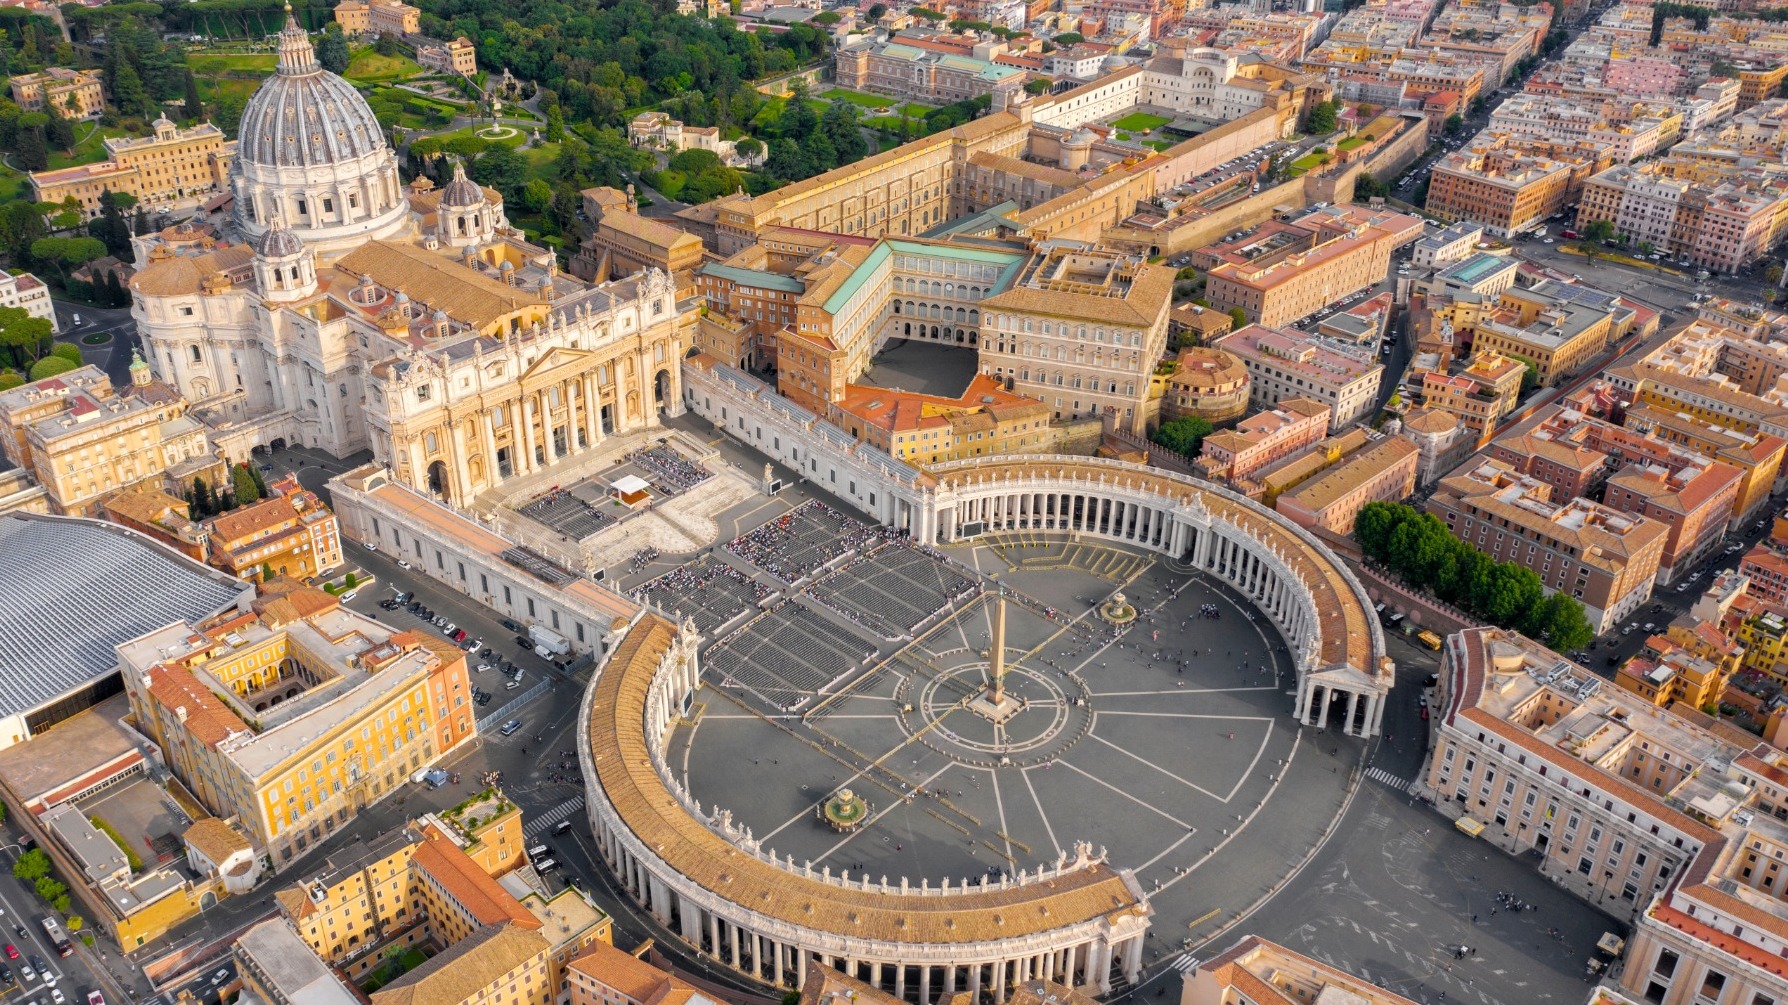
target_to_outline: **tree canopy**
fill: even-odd
[[[1499,563],[1453,535],[1439,518],[1401,503],[1373,502],[1360,509],[1353,533],[1364,554],[1407,583],[1494,625],[1517,630],[1562,652],[1585,645],[1595,635],[1580,601],[1559,592],[1547,596],[1536,573],[1512,562]]]
[[[1215,430],[1214,426],[1205,419],[1195,416],[1185,416],[1162,424],[1149,436],[1154,442],[1183,456],[1194,456],[1199,452],[1203,439]]]

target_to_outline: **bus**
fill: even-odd
[[[40,923],[48,940],[60,957],[69,957],[72,952],[72,946],[65,932],[53,916],[44,916]]]
[[[1433,650],[1439,650],[1442,646],[1442,638],[1432,631],[1424,630],[1417,633],[1417,639],[1424,645]]]

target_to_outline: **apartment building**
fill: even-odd
[[[1742,648],[1724,637],[1713,624],[1680,619],[1667,627],[1665,633],[1650,635],[1637,653],[1620,664],[1615,677],[1615,684],[1662,709],[1680,703],[1687,708],[1699,709],[1719,701],[1728,681],[1741,666]]]
[[[1369,350],[1348,351],[1332,347],[1313,335],[1296,329],[1274,329],[1253,323],[1216,341],[1215,346],[1240,360],[1250,376],[1250,403],[1256,408],[1268,408],[1293,398],[1314,399],[1330,408],[1330,429],[1338,429],[1369,416],[1375,405],[1384,368]]]
[[[1483,238],[1484,228],[1466,221],[1450,225],[1417,241],[1412,250],[1411,264],[1416,268],[1425,269],[1439,268],[1463,260],[1471,255]],[[1431,178],[1430,201],[1432,197],[1433,182]]]
[[[1529,230],[1574,202],[1588,177],[1613,165],[1610,148],[1590,140],[1561,142],[1485,132],[1466,147],[1446,155],[1432,166],[1426,204],[1428,211],[1452,219],[1478,224],[1491,233],[1503,238]]]
[[[1628,465],[1608,480],[1604,502],[1613,509],[1644,516],[1669,528],[1659,567],[1658,583],[1669,583],[1718,548],[1727,534],[1742,476],[1737,469],[1702,456],[1686,457],[1673,453],[1649,462],[1627,456]]]
[[[1321,208],[1297,220],[1281,234],[1273,247],[1252,248],[1246,261],[1225,260],[1207,272],[1206,298],[1214,308],[1225,311],[1240,307],[1249,321],[1272,328],[1289,324],[1386,278],[1393,251],[1423,236],[1423,223],[1418,217],[1351,206]]]
[[[1555,501],[1549,486],[1493,459],[1471,462],[1439,481],[1426,509],[1441,519],[1455,536],[1498,561],[1511,561],[1535,572],[1547,592],[1564,592],[1581,602],[1598,635],[1621,622],[1651,596],[1669,529],[1648,517],[1624,513],[1581,497]]]
[[[1692,156],[1670,157],[1640,165],[1619,165],[1595,176],[1585,184],[1576,219],[1579,229],[1604,220],[1634,241],[1649,243],[1670,256],[1685,258],[1712,271],[1731,273],[1758,258],[1774,245],[1788,225],[1788,182],[1772,171],[1739,163],[1714,175],[1698,169]]]
[[[399,0],[341,0],[334,8],[334,16],[346,35],[353,37],[388,34],[400,37],[419,33],[420,9]]]
[[[1204,477],[1240,485],[1258,472],[1322,440],[1329,429],[1331,409],[1322,402],[1305,398],[1291,398],[1243,420],[1230,430],[1220,430],[1204,438],[1196,465]]]
[[[1706,422],[1686,414],[1640,402],[1628,406],[1625,411],[1625,427],[1712,458],[1737,470],[1740,477],[1733,505],[1733,523],[1737,524],[1753,519],[1768,505],[1773,485],[1780,471],[1788,441],[1779,436],[1746,432]]]
[[[467,78],[477,73],[476,47],[469,39],[462,35],[446,41],[419,41],[416,47],[416,61],[421,66],[439,73],[456,74]]]
[[[1491,351],[1476,352],[1465,366],[1453,372],[1433,371],[1423,374],[1421,379],[1422,405],[1453,413],[1473,436],[1481,439],[1489,433],[1500,419],[1514,411],[1527,368],[1523,362]]]
[[[552,895],[542,882],[523,875],[521,815],[500,790],[486,789],[452,810],[428,815],[341,852],[291,886],[275,891],[280,917],[269,923],[284,926],[307,959],[316,959],[359,982],[366,979],[392,955],[431,943],[439,952],[370,993],[373,1005],[434,1005],[447,1002],[498,1005],[550,1005],[563,1000],[571,960],[612,939],[612,919],[574,886]],[[493,855],[497,829],[507,830],[503,844],[513,854]]]
[[[25,310],[30,316],[50,320],[52,333],[60,330],[48,286],[31,273],[10,273],[0,269],[0,307],[15,307]]]
[[[101,213],[100,198],[106,191],[131,195],[147,207],[189,205],[227,189],[237,141],[227,140],[219,127],[206,121],[183,129],[164,116],[155,120],[151,137],[114,137],[103,140],[107,159],[95,163],[29,173],[36,201],[60,203],[72,198],[89,219]]]
[[[624,952],[605,942],[595,942],[570,962],[566,972],[571,992],[570,1005],[709,1005],[713,1000],[686,981],[641,959],[637,954],[649,947],[649,943],[633,953]]]
[[[230,612],[196,624],[180,621],[119,646],[125,688],[139,728],[157,743],[166,767],[217,817],[238,819],[262,854],[282,868],[364,808],[403,788],[411,774],[472,740],[477,732],[464,653],[430,633],[394,629],[340,606],[334,597],[288,580],[265,584],[251,612]]]
[[[48,105],[64,118],[80,120],[97,119],[105,110],[102,73],[97,70],[79,70],[52,66],[38,72],[9,77],[11,97],[23,112],[43,111]]]
[[[343,565],[344,557],[339,529],[335,516],[316,494],[302,487],[293,473],[269,484],[270,497],[207,520],[210,563],[247,580],[276,577],[306,579]]]
[[[1487,126],[1488,132],[1518,134],[1565,142],[1587,140],[1606,147],[1616,163],[1627,164],[1665,149],[1682,135],[1682,114],[1668,104],[1631,101],[1591,102],[1551,95],[1519,93],[1503,101],[1493,112]]]
[[[1420,452],[1414,441],[1399,435],[1384,437],[1358,450],[1330,469],[1276,498],[1274,509],[1289,520],[1308,529],[1322,529],[1341,536],[1351,535],[1357,514],[1366,504],[1376,501],[1399,501],[1409,496],[1415,488]]]
[[[843,87],[894,96],[905,100],[937,104],[945,104],[991,94],[997,90],[1010,92],[1021,88],[1027,76],[1022,68],[993,61],[1007,49],[1003,41],[982,42],[966,53],[947,48],[910,44],[908,40],[858,35],[848,44],[839,46],[833,59],[837,82]]]
[[[93,515],[107,496],[134,485],[167,483],[177,491],[203,476],[213,485],[222,484],[223,461],[210,443],[207,428],[188,413],[188,403],[163,384],[150,378],[148,365],[138,358],[131,368],[133,384],[120,393],[98,367],[88,366],[0,393],[0,455],[26,471],[46,490],[51,508],[62,515]]]

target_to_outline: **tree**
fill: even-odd
[[[50,378],[79,368],[79,364],[58,356],[47,356],[32,365],[29,374],[29,379],[33,382]]]
[[[79,915],[70,915],[66,918],[65,925],[66,930],[71,934],[80,932],[84,927],[85,923],[83,917]]]
[[[806,169],[806,163],[799,148],[793,141],[786,137],[779,136],[770,142],[768,159],[765,164],[765,170],[776,178],[785,181],[792,181],[807,177],[811,172]]]
[[[563,113],[559,106],[554,105],[546,110],[546,123],[543,136],[545,141],[551,143],[562,142],[566,135]]]
[[[1208,421],[1196,416],[1185,416],[1162,424],[1150,436],[1153,441],[1171,451],[1184,456],[1194,456],[1199,452],[1203,438],[1215,430]]]
[[[1606,243],[1615,236],[1615,226],[1610,220],[1600,219],[1591,222],[1585,226],[1582,233],[1585,239],[1599,243]]]
[[[854,162],[864,156],[867,151],[867,146],[858,117],[856,106],[846,101],[836,101],[829,105],[821,120],[821,125],[836,154],[838,163],[842,164]]]
[[[249,470],[246,465],[237,465],[231,469],[231,482],[235,497],[239,505],[246,505],[256,501],[261,497],[256,484]]]
[[[25,127],[20,130],[15,160],[20,168],[27,171],[45,170],[48,166],[48,150],[43,127]]]
[[[1324,101],[1311,106],[1306,118],[1304,131],[1311,135],[1324,135],[1334,132],[1337,127],[1337,104],[1332,101]]]
[[[1083,35],[1079,33],[1070,32],[1056,35],[1051,39],[1056,45],[1066,47],[1081,43],[1085,40]]]
[[[1244,327],[1249,323],[1246,312],[1241,308],[1237,307],[1231,309],[1228,313],[1232,321],[1233,327],[1238,330]]]
[[[537,178],[531,180],[523,187],[522,196],[522,204],[530,211],[536,213],[543,212],[551,203],[553,196],[552,186],[546,181]]]
[[[102,241],[107,252],[115,256],[128,256],[130,249],[131,229],[114,194],[108,189],[102,192],[100,199],[101,214],[89,223],[89,235]]]
[[[805,81],[797,81],[791,89],[777,124],[780,135],[802,141],[819,126],[819,116],[810,103],[808,91]]]
[[[1444,127],[1448,136],[1456,136],[1463,130],[1465,122],[1463,117],[1456,113],[1445,119]]]
[[[208,516],[215,515],[218,511],[210,486],[202,476],[195,476],[192,487],[190,502],[195,516]]]
[[[490,147],[472,163],[471,173],[475,181],[497,188],[508,199],[516,198],[530,177],[529,163],[514,149],[504,144],[497,144]]]
[[[25,383],[25,376],[15,369],[7,368],[0,370],[0,391],[10,390]]]
[[[871,21],[877,21],[887,13],[887,7],[882,3],[879,2],[872,5],[867,12],[867,19]]]
[[[1541,379],[1539,369],[1533,360],[1518,354],[1509,354],[1511,358],[1523,364],[1525,368],[1522,378],[1519,394],[1524,395],[1539,386]]]
[[[42,849],[34,848],[19,856],[12,868],[12,873],[17,878],[30,883],[48,875],[52,867],[51,859]]]
[[[112,93],[114,104],[123,115],[145,115],[152,104],[137,72],[128,60],[120,58],[108,80]]]
[[[810,173],[818,174],[836,167],[838,163],[837,153],[830,139],[824,131],[817,129],[805,137],[801,144],[803,158],[810,168]]]
[[[32,242],[30,251],[32,258],[42,263],[55,265],[65,284],[69,270],[77,268],[105,255],[108,250],[104,242],[92,237],[45,237]]]
[[[204,107],[199,92],[194,74],[189,68],[184,75],[184,99],[182,111],[183,116],[189,120],[197,120],[204,117]]]
[[[389,57],[399,55],[399,46],[396,38],[387,33],[380,35],[375,44],[374,49],[380,55]]]
[[[764,151],[764,146],[762,142],[748,135],[735,143],[735,152],[748,163],[754,163],[760,158]]]
[[[339,23],[331,21],[327,26],[315,46],[315,52],[319,63],[328,71],[339,75],[345,73],[350,63],[350,53],[348,43]]]
[[[84,362],[81,350],[78,346],[71,343],[58,343],[51,350],[46,358],[58,358],[70,361],[78,366]]]
[[[1555,650],[1566,651],[1585,645],[1595,634],[1580,602],[1564,593],[1553,593],[1532,609],[1523,630],[1525,634],[1543,641]]]
[[[53,337],[53,327],[49,319],[31,316],[24,308],[10,307],[0,307],[0,349],[4,349],[11,358],[12,364],[20,370],[26,370],[50,348]]]
[[[44,105],[44,113],[46,117],[45,130],[45,140],[49,147],[69,152],[75,145],[74,131],[71,123],[61,112],[53,101],[46,101]]]

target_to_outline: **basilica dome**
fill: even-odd
[[[236,220],[245,237],[257,244],[278,219],[308,248],[328,259],[370,240],[398,236],[409,228],[409,208],[402,196],[395,156],[372,109],[351,84],[320,66],[308,34],[295,22],[288,4],[285,28],[279,33],[277,72],[263,83],[247,103],[240,122],[236,156],[231,166]]]
[[[385,147],[381,127],[365,99],[344,79],[321,68],[306,33],[290,17],[280,36],[277,73],[255,92],[241,114],[237,157],[245,161],[269,166],[312,167],[365,157]]]

